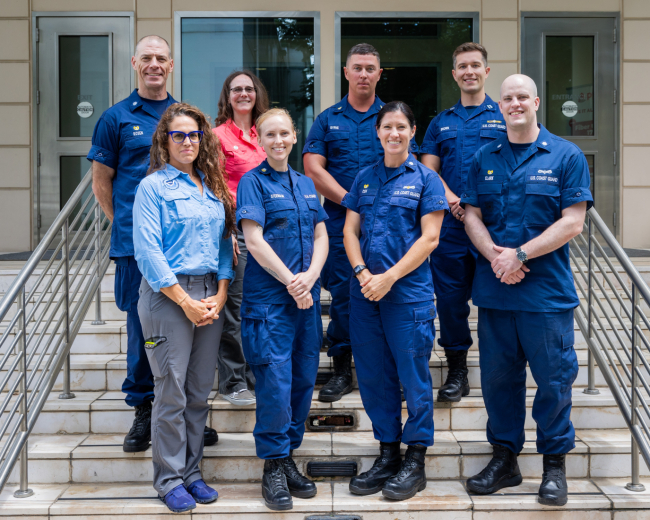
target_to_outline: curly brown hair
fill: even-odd
[[[235,70],[225,80],[223,84],[218,103],[218,116],[216,120],[216,126],[219,126],[234,118],[233,109],[230,103],[230,86],[232,81],[237,77],[241,75],[248,76],[252,81],[256,91],[256,98],[252,113],[252,121],[255,122],[257,118],[269,108],[269,101],[267,92],[261,80],[254,74],[250,71],[246,70]]]
[[[199,152],[193,164],[194,168],[204,173],[206,186],[220,199],[224,206],[226,219],[225,224],[224,237],[236,232],[235,215],[235,203],[226,183],[226,175],[224,167],[225,159],[219,139],[211,129],[211,125],[207,117],[200,109],[187,103],[176,103],[169,106],[162,116],[154,133],[150,153],[150,165],[146,175],[165,168],[169,160],[168,142],[169,138],[168,131],[173,120],[180,116],[187,116],[196,121],[199,130],[203,131],[203,136],[199,146]]]

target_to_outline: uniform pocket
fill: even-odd
[[[315,199],[306,199],[307,204],[310,210],[310,214],[312,218],[314,228],[315,228],[318,222],[318,212],[320,204],[320,200],[313,198]]]
[[[280,199],[278,200],[272,200],[265,203],[266,219],[264,238],[269,239],[298,236],[297,227],[297,212],[293,201]]]
[[[327,144],[328,150],[328,158],[335,158],[347,155],[350,151],[349,138],[349,132],[328,132],[325,136],[324,140]]]
[[[445,157],[449,160],[454,153],[455,149],[455,140],[457,136],[457,131],[444,131],[439,134],[436,139],[436,143],[438,144],[440,155],[440,157]]]
[[[367,236],[371,233],[373,224],[372,212],[375,199],[375,196],[363,196],[359,198],[358,205],[360,217],[360,227],[362,235]]]
[[[240,309],[242,344],[245,358],[248,363],[254,365],[262,365],[271,363],[272,359],[272,347],[268,324],[269,305],[251,304],[243,303]]]
[[[422,308],[413,309],[413,331],[412,342],[407,349],[399,349],[406,351],[414,357],[421,356],[428,356],[432,352],[435,333],[435,329],[434,320],[436,316],[436,307],[432,304]]]
[[[566,392],[574,382],[578,374],[579,368],[577,357],[574,347],[574,330],[562,335],[561,371],[561,392]]]
[[[145,350],[154,377],[159,378],[163,378],[167,375],[169,368],[169,342],[168,337],[153,337],[145,340]]]
[[[182,221],[190,218],[194,218],[195,216],[189,204],[190,195],[179,190],[168,190],[163,194],[163,198],[167,207],[169,216],[172,221]]]
[[[417,219],[419,200],[409,198],[392,196],[389,201],[390,209],[387,230],[389,235],[396,236],[406,237],[412,234],[413,229],[415,228]]]
[[[479,182],[477,185],[477,190],[479,201],[479,205],[483,216],[483,220],[486,224],[498,222],[501,218],[502,208],[502,201],[501,196],[503,184],[501,182],[488,181],[484,182]]]

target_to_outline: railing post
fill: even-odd
[[[20,334],[19,346],[21,358],[19,364],[19,368],[21,380],[19,386],[19,390],[21,398],[20,407],[21,420],[20,427],[20,431],[25,433],[28,429],[27,406],[27,371],[26,360],[27,356],[26,335],[26,322],[25,287],[24,284],[18,295],[18,311],[21,315],[19,321],[19,330],[16,332]],[[26,440],[20,453],[20,488],[13,493],[16,498],[25,498],[33,495],[33,490],[28,488],[28,440]]]
[[[640,322],[639,315],[637,311],[640,301],[640,296],[635,284],[632,284],[632,361],[631,366],[632,376],[631,389],[632,393],[631,404],[631,408],[632,428],[638,425],[638,402],[637,389],[638,383],[637,366],[639,362],[637,351],[637,328]],[[639,472],[640,474],[639,459],[639,448],[633,434],[631,436],[631,471],[632,481],[626,485],[626,489],[638,492],[645,491],[645,486],[640,483]]]
[[[93,325],[104,325],[105,321],[102,320],[101,313],[101,260],[100,256],[101,240],[101,208],[98,202],[95,209],[95,228],[96,238],[95,243],[96,255],[96,275],[99,283],[95,300],[95,320],[90,323]]]
[[[593,225],[591,219],[588,217],[588,282],[588,343],[588,387],[582,392],[589,395],[597,395],[601,392],[595,388],[595,361],[590,347],[593,336],[593,329],[592,302],[593,277],[592,256],[594,252],[594,248]]]
[[[63,392],[59,395],[59,399],[68,399],[75,398],[75,394],[70,391],[70,354],[69,350],[70,346],[70,323],[69,278],[69,257],[70,253],[69,232],[69,222],[66,218],[62,229],[64,242],[62,251],[64,264],[64,277],[65,319],[66,349],[68,349],[63,369]]]

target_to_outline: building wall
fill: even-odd
[[[521,64],[520,48],[521,12],[542,11],[589,12],[616,12],[621,14],[620,40],[621,52],[621,101],[619,105],[621,120],[621,240],[625,247],[650,248],[650,180],[647,165],[650,161],[650,127],[644,123],[650,120],[650,36],[650,0],[487,0],[403,0],[398,7],[387,0],[283,0],[271,6],[266,0],[251,0],[234,8],[232,1],[215,0],[0,0],[0,122],[0,208],[0,252],[23,251],[31,248],[33,181],[32,175],[31,72],[31,11],[133,11],[136,19],[136,38],[153,33],[166,37],[173,46],[173,12],[178,11],[280,10],[321,11],[321,105],[326,107],[336,102],[333,75],[326,73],[335,69],[334,17],[336,11],[397,11],[480,12],[480,41],[489,49],[491,71],[487,86],[489,95],[498,98],[499,86],[504,78],[519,71]],[[167,84],[172,95],[173,72]]]

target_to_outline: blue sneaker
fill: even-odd
[[[158,498],[165,503],[166,506],[173,512],[178,513],[188,511],[196,508],[196,502],[190,495],[182,484],[177,486],[167,493],[164,498],[159,496]]]
[[[216,501],[218,497],[218,492],[214,489],[208,486],[201,478],[191,483],[187,490],[192,496],[196,502],[203,504],[210,503]]]

